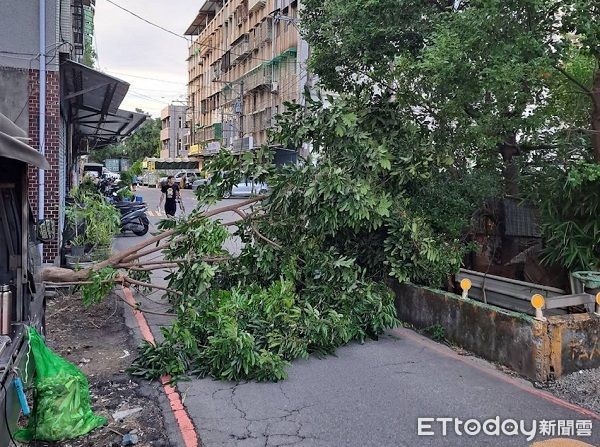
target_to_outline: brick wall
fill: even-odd
[[[61,122],[60,117],[60,104],[59,71],[46,71],[46,120],[45,155],[50,165],[50,169],[45,171],[44,181],[45,185],[45,219],[52,219],[58,230],[59,212],[59,136]],[[29,101],[29,130],[30,145],[34,148],[39,150],[39,70],[29,70],[29,79],[30,94]],[[37,169],[29,168],[29,199],[36,216],[38,207],[38,190],[39,186]],[[54,241],[44,244],[44,262],[52,262],[59,255],[58,234]]]

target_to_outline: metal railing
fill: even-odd
[[[568,294],[565,290],[493,275],[465,269],[461,269],[455,278],[462,290],[462,297],[473,299],[514,311],[534,315],[539,319],[543,319],[547,316],[566,314],[569,307],[584,306],[591,311],[600,313],[600,293],[594,294],[582,292]]]

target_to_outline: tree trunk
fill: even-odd
[[[593,155],[596,162],[600,164],[600,69],[597,69],[594,78],[592,86],[592,98],[593,106],[591,118],[592,138]],[[599,59],[597,63],[600,63]]]
[[[519,196],[519,187],[518,183],[519,175],[519,169],[513,158],[520,155],[520,151],[517,143],[516,134],[509,135],[503,143],[498,145],[498,149],[502,157],[504,163],[503,172],[505,191],[506,195],[515,197]]]

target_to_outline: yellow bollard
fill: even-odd
[[[535,309],[536,311],[535,318],[542,321],[545,321],[546,319],[543,315],[542,308],[544,307],[545,301],[544,297],[540,294],[534,294],[531,298],[530,302]]]
[[[472,284],[471,280],[467,278],[463,278],[460,282],[460,286],[462,289],[462,293],[461,298],[463,299],[467,299],[468,297],[468,292],[472,286]]]

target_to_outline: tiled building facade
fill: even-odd
[[[191,154],[210,155],[221,147],[226,147],[241,151],[267,143],[267,130],[273,125],[273,117],[283,111],[284,103],[301,100],[301,94],[307,81],[306,62],[308,51],[306,44],[300,37],[298,29],[299,2],[295,0],[232,0],[224,2],[211,0],[204,3],[195,19],[186,32],[191,38],[188,61],[188,88]]]

